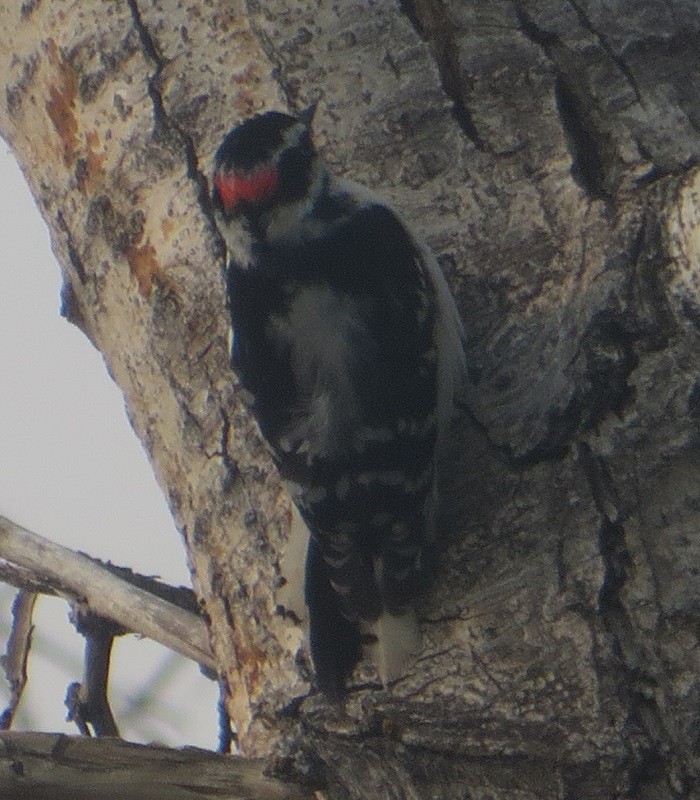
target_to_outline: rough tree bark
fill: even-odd
[[[64,270],[64,312],[102,352],[183,534],[244,753],[276,757],[280,769],[326,786],[327,798],[471,798],[559,800],[697,798],[700,754],[700,547],[699,542],[700,252],[700,12],[696,0],[380,0],[252,0],[103,3],[4,1],[0,15],[4,93],[0,126],[30,181]],[[423,233],[437,252],[459,300],[469,337],[470,397],[460,427],[439,575],[423,609],[426,650],[409,675],[387,692],[358,682],[342,715],[320,702],[289,703],[307,690],[301,631],[277,612],[278,565],[288,526],[288,504],[227,366],[220,248],[205,201],[212,154],[224,132],[243,117],[269,107],[296,110],[318,98],[317,138],[334,168],[383,191]]]

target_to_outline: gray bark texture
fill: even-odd
[[[30,181],[64,270],[64,312],[102,352],[183,534],[243,753],[272,758],[279,774],[306,781],[332,800],[383,798],[479,800],[659,800],[700,797],[700,446],[700,9],[696,0],[346,0],[175,0],[90,3],[33,0],[0,4],[2,99],[0,127]],[[315,698],[289,704],[309,689],[302,630],[278,613],[279,564],[289,524],[289,505],[227,364],[221,245],[204,202],[213,152],[227,129],[263,108],[299,110],[317,99],[316,139],[334,170],[380,190],[414,224],[438,255],[458,300],[468,334],[469,396],[458,425],[436,578],[421,607],[425,650],[406,677],[384,692],[370,671],[358,676],[342,712]]]
[[[302,788],[263,775],[264,762],[228,757],[195,748],[175,750],[156,745],[138,745],[114,738],[71,737],[60,734],[0,731],[0,796],[5,800],[313,800],[313,795]]]

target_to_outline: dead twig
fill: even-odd
[[[12,610],[13,620],[11,632],[8,640],[6,653],[0,660],[11,688],[10,700],[8,706],[0,717],[0,730],[9,730],[20,702],[27,679],[27,664],[31,645],[33,629],[32,616],[37,597],[37,593],[20,590],[15,597]]]
[[[65,702],[68,709],[68,720],[75,721],[82,735],[90,735],[91,729],[95,736],[119,736],[119,732],[109,704],[108,693],[110,659],[114,638],[125,632],[123,628],[74,605],[72,615],[76,628],[86,639],[84,658],[83,683],[72,683],[68,688]]]
[[[0,557],[16,567],[14,576],[21,575],[38,585],[47,585],[57,594],[85,606],[97,616],[113,621],[127,630],[150,638],[212,670],[216,668],[204,619],[188,608],[192,600],[183,599],[182,591],[121,568],[105,566],[84,555],[54,543],[0,516]]]

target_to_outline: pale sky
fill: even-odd
[[[48,233],[18,167],[0,139],[0,183],[4,200],[0,210],[0,513],[35,532],[64,545],[176,584],[189,584],[183,546],[144,453],[127,420],[120,391],[108,376],[101,357],[81,332],[59,316],[61,275],[50,249]],[[24,701],[25,724],[39,729],[78,732],[74,725],[65,723],[64,695],[67,684],[80,678],[82,640],[65,621],[67,606],[59,600],[42,600],[37,613],[36,653],[30,665],[30,685]],[[136,739],[156,738],[170,744],[192,744],[215,747],[217,686],[199,675],[197,667],[183,660],[170,665],[169,691],[164,690],[161,714],[148,708],[140,716],[147,724],[135,727],[124,726],[123,735]],[[171,659],[168,651],[152,643],[125,636],[119,641],[113,665],[113,709],[118,723],[127,716],[127,706],[142,703],[141,694],[161,664]],[[0,584],[0,652],[4,652],[12,593]],[[6,691],[0,671],[0,706],[4,707]]]

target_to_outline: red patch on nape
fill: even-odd
[[[244,201],[255,204],[260,203],[270,198],[276,192],[279,182],[279,173],[277,167],[265,167],[246,175],[242,175],[234,173],[219,173],[214,176],[214,183],[225,210],[232,211],[240,202]]]

